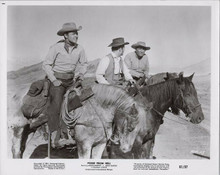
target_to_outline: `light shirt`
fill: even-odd
[[[104,84],[110,84],[105,78],[105,73],[109,65],[110,61],[108,56],[105,56],[105,57],[101,59],[97,68],[96,73],[96,80],[99,82],[97,83]],[[117,57],[112,51],[111,54],[113,57],[115,66],[114,73],[115,74],[117,74],[122,73],[122,70],[120,68],[120,59],[122,59],[123,68],[123,72],[124,76],[125,76],[125,80],[127,80],[128,81],[133,79],[129,72],[128,68],[127,67],[124,62],[124,61],[121,57]]]
[[[67,47],[64,42],[59,42],[50,47],[49,51],[42,66],[43,69],[46,73],[48,77],[51,81],[52,82],[56,80],[56,77],[54,76],[54,72],[65,73],[75,73],[76,67],[78,67],[79,71],[78,73],[83,75],[86,73],[87,67],[87,59],[85,53],[85,52],[82,46],[78,45],[74,47]]]
[[[147,78],[149,74],[149,63],[147,55],[145,55],[140,59],[138,59],[138,57],[136,53],[134,52],[130,52],[132,53],[129,53],[125,56],[125,60],[124,60],[128,68],[131,75],[135,77],[140,78],[144,76],[144,74]]]

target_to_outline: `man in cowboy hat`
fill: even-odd
[[[54,135],[60,132],[60,112],[61,106],[63,99],[63,97],[68,88],[73,85],[74,80],[82,81],[87,69],[87,59],[83,47],[77,43],[78,37],[78,31],[82,29],[82,27],[77,27],[75,23],[71,22],[72,23],[67,23],[63,24],[62,28],[56,34],[64,37],[64,39],[51,46],[47,55],[44,62],[42,67],[51,83],[50,88],[51,103],[47,110],[48,120],[48,124],[50,132],[52,132],[52,140]],[[78,72],[74,72],[76,71],[76,67],[80,67]],[[58,144],[58,137],[56,141],[55,146]]]
[[[124,38],[123,38],[119,37],[121,38],[116,38],[112,40],[112,43],[107,47],[111,47],[111,51],[113,51],[100,60],[99,64],[96,71],[96,79],[98,83],[103,84],[110,84],[122,86],[125,80],[130,82],[133,83],[134,81],[130,74],[128,69],[123,60],[122,57],[123,54],[125,49],[125,45],[129,44],[129,43],[124,41]]]
[[[100,61],[96,71],[96,79],[98,83],[103,84],[110,84],[118,86],[125,88],[125,81],[127,81],[131,83],[132,84],[135,82],[129,72],[129,71],[122,58],[125,49],[125,45],[129,44],[129,43],[124,41],[124,38],[119,37],[121,38],[116,38],[112,40],[112,43],[107,47],[111,47],[112,52],[103,58]],[[112,136],[110,139],[113,143],[118,144],[119,144],[119,140],[118,131],[116,127]]]
[[[125,62],[128,68],[130,73],[132,76],[136,81],[140,81],[141,79],[141,78],[145,77],[146,79],[146,81],[149,77],[149,63],[147,55],[145,54],[146,50],[150,50],[150,47],[146,46],[145,42],[140,41],[130,46],[135,49],[135,51],[127,54],[125,57]]]

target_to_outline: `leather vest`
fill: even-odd
[[[106,68],[105,76],[106,80],[111,84],[116,85],[120,84],[124,82],[123,67],[123,63],[121,58],[119,62],[120,66],[119,64],[120,68],[120,73],[118,74],[114,74],[115,64],[113,56],[110,54],[107,55],[107,56],[109,59],[109,64],[107,70]]]

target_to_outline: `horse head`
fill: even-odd
[[[192,80],[194,73],[191,76],[187,77],[183,77],[183,73],[181,72],[179,75],[179,77],[176,81],[178,85],[179,92],[175,100],[174,101],[174,105],[183,111],[186,115],[186,116],[190,118],[190,122],[197,124],[204,120],[204,115],[202,111],[201,105],[198,100],[197,93],[197,92],[193,83]]]
[[[115,115],[114,122],[118,130],[118,132],[120,140],[120,149],[125,153],[131,151],[135,139],[138,132],[138,128],[137,130],[136,127],[139,121],[138,118],[138,111],[134,103],[128,110],[128,112],[117,110]]]

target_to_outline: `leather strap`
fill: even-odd
[[[74,73],[64,73],[54,72],[54,76],[59,79],[65,79],[66,80],[75,78],[74,77]]]

